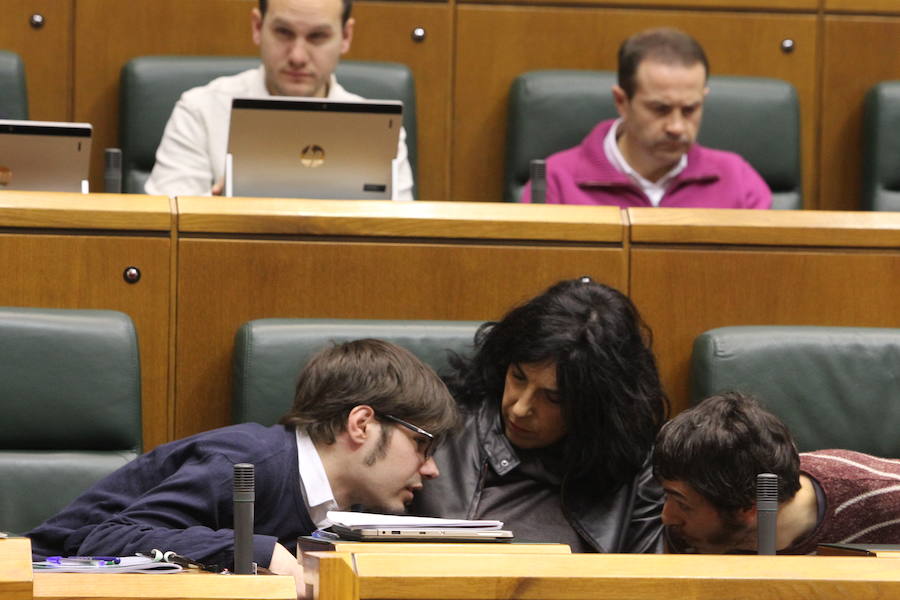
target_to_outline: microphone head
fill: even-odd
[[[543,181],[546,176],[546,162],[542,159],[532,159],[529,164],[530,178],[532,181],[539,180]]]
[[[115,148],[106,148],[104,151],[104,163],[106,168],[122,169],[122,154],[121,149]]]
[[[778,476],[771,473],[762,473],[757,475],[756,490],[757,488],[757,511],[773,510],[777,510],[778,506]]]
[[[254,465],[247,463],[239,463],[234,465],[233,487],[234,497],[234,501],[253,501],[255,494],[255,478]]]

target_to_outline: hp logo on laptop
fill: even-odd
[[[303,166],[309,168],[314,168],[322,166],[325,161],[325,151],[320,145],[310,144],[303,148],[300,158],[300,161]]]

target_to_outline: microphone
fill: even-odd
[[[778,476],[771,473],[762,473],[757,475],[756,487],[757,491],[757,521],[758,555],[776,555],[776,542],[778,499]]]
[[[234,465],[233,490],[234,512],[234,574],[256,574],[256,566],[253,562],[253,536],[255,484],[254,464],[240,463]]]
[[[544,160],[540,159],[535,159],[530,162],[529,168],[531,185],[531,203],[545,203],[546,199],[546,164]]]
[[[122,153],[120,148],[106,148],[104,152],[104,192],[109,193],[122,193]]]

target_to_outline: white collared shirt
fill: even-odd
[[[631,178],[645,193],[654,207],[659,205],[670,181],[687,167],[687,155],[683,154],[675,166],[656,182],[651,182],[642,176],[630,166],[622,154],[617,143],[617,135],[622,119],[620,118],[615,121],[604,139],[603,147],[606,158],[617,170]]]
[[[327,518],[327,511],[338,509],[324,466],[312,440],[301,428],[295,427],[298,457],[299,474],[304,500],[311,519],[316,526],[320,528],[328,527],[332,524]]]

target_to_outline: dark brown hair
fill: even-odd
[[[664,425],[657,436],[653,457],[654,475],[659,479],[685,482],[721,511],[726,512],[753,507],[756,500],[756,476],[760,473],[773,473],[779,476],[779,501],[790,500],[800,488],[798,452],[788,429],[778,418],[763,408],[755,398],[736,392],[731,392],[707,398],[696,406],[681,413]]]
[[[352,0],[342,0],[343,7],[342,10],[342,25],[346,24],[351,15],[352,9]],[[268,4],[268,0],[259,0],[259,10],[262,16],[264,17],[266,13]]]
[[[443,437],[456,425],[458,416],[456,405],[444,384],[434,371],[405,349],[381,340],[363,339],[334,345],[321,351],[310,360],[300,373],[292,408],[280,419],[279,423],[302,428],[316,442],[333,443],[337,434],[344,431],[350,411],[357,405],[368,405],[379,415],[390,415],[417,425],[439,438]]]
[[[457,374],[449,383],[456,397],[466,403],[501,402],[507,370],[510,364],[555,362],[557,381],[567,432],[562,445],[568,477],[590,481],[590,485],[613,492],[623,483],[630,481],[648,459],[653,441],[668,412],[668,402],[661,386],[651,345],[651,334],[630,299],[612,287],[583,277],[559,282],[526,303],[512,310],[498,322],[487,323],[478,330],[475,340],[476,353],[470,361],[456,360]]]
[[[629,99],[633,97],[636,91],[636,75],[640,63],[646,59],[667,64],[674,64],[690,67],[698,63],[702,63],[707,77],[709,73],[709,65],[704,50],[696,40],[682,31],[672,28],[658,28],[637,33],[626,39],[621,45],[618,52],[618,84],[625,92]]]

